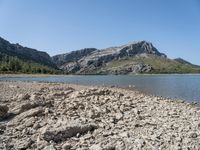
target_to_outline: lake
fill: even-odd
[[[138,90],[142,92],[154,95],[179,99],[185,100],[191,102],[196,102],[200,103],[200,74],[175,75],[169,74],[171,75],[86,75],[82,76],[76,75],[78,76],[66,75],[44,76],[7,76],[9,77],[4,76],[0,76],[0,80],[4,80],[25,81],[29,81],[52,82],[56,82],[67,83],[87,85],[103,85],[108,86],[115,85],[121,87],[126,87],[133,86]]]

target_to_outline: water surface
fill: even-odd
[[[200,74],[190,75],[186,74],[188,75],[97,75],[75,76],[68,75],[48,76],[10,76],[6,77],[4,76],[0,76],[0,80],[30,81],[53,82],[70,83],[74,84],[93,85],[107,85],[105,86],[116,85],[122,87],[135,86],[135,88],[143,92],[150,94],[166,97],[181,99],[192,102],[196,102],[200,103]]]

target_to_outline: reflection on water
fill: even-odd
[[[99,75],[77,76],[69,76],[65,75],[67,76],[50,76],[32,77],[28,76],[12,77],[0,77],[0,80],[16,80],[35,81],[56,82],[60,82],[77,84],[92,85],[115,85],[123,87],[129,87],[127,86],[132,85],[134,86],[139,90],[146,93],[167,97],[182,99],[189,101],[198,102],[200,103],[200,75],[116,75]]]

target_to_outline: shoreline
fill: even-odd
[[[24,81],[7,80],[3,80],[1,81],[0,79],[0,83],[3,82],[8,82],[12,83],[15,82],[13,83],[21,82],[30,83],[51,84],[59,84],[68,86],[77,87],[79,86],[83,88],[94,88],[92,87],[99,88],[105,88],[118,90],[117,89],[120,91],[120,90],[124,90],[128,92],[135,92],[139,94],[142,94],[147,96],[160,98],[164,100],[176,101],[182,103],[186,103],[190,104],[199,105],[200,107],[200,103],[187,100],[177,98],[167,97],[156,95],[145,92],[142,91],[138,89],[133,85],[130,87],[121,87],[117,85],[94,85],[96,86],[90,85],[79,84],[69,83],[59,82],[39,81],[28,81],[30,80]]]
[[[125,75],[130,76],[148,76],[163,75],[163,76],[166,75],[179,75],[177,76],[181,75],[179,76],[184,75],[200,75],[200,73],[167,73],[169,74],[165,73],[159,73],[143,74],[104,74],[106,75],[98,74],[22,74],[18,73],[20,74],[0,74],[0,77],[20,77],[25,76],[30,77],[28,76],[33,77],[38,77],[53,76],[121,76]]]
[[[0,149],[18,149],[22,148],[29,149],[49,149],[53,147],[56,150],[66,149],[70,147],[72,149],[89,149],[93,150],[100,149],[107,149],[111,148],[119,150],[128,148],[133,149],[184,149],[188,148],[195,149],[199,148],[200,136],[200,105],[179,100],[175,100],[156,96],[148,95],[135,90],[126,89],[115,87],[87,86],[83,85],[60,83],[51,83],[23,81],[0,81]]]
[[[200,105],[200,103],[196,102],[192,100],[187,99],[175,98],[168,96],[164,96],[153,94],[146,92],[143,91],[135,87],[135,85],[130,85],[125,87],[117,85],[107,85],[101,84],[103,85],[95,85],[95,87],[115,88],[128,90],[140,92],[138,93],[143,94],[154,97],[159,97],[165,99],[169,99],[175,101],[182,101],[187,103],[196,104]],[[64,84],[69,85],[84,86],[90,88],[88,87],[93,87],[94,85],[83,84],[75,83],[56,82],[52,81],[40,81],[22,80],[0,80],[0,82],[22,82],[39,83],[49,83]],[[44,77],[65,76],[86,76],[84,75],[44,75],[46,74],[40,75],[41,74],[33,75],[35,74],[30,75],[24,74],[18,75],[14,74],[16,75],[10,75],[10,76],[5,75],[5,76],[0,75],[0,79],[2,77],[14,77],[12,78],[19,77]],[[188,74],[172,74],[175,75],[190,75]],[[140,76],[140,74],[139,74],[137,75],[132,75],[135,76]],[[159,75],[159,74],[152,74],[153,75]],[[164,74],[160,74],[161,75],[165,75]],[[200,75],[200,74],[196,74],[196,75]],[[141,74],[141,75],[145,75],[143,74]],[[166,75],[168,75],[169,74],[165,74]],[[190,74],[193,75],[195,74]],[[115,76],[117,75],[112,75]],[[132,76],[131,74],[130,76]],[[148,74],[147,75],[148,77]],[[130,86],[132,87],[129,87]]]

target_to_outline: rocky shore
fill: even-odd
[[[5,150],[31,149],[46,150],[130,150],[134,149],[155,150],[163,149],[178,150],[184,149],[191,150],[196,150],[200,149],[200,106],[196,104],[173,100],[147,95],[134,91],[116,88],[94,87],[83,86],[52,83],[20,82],[10,82],[2,81],[0,84],[0,149]]]

